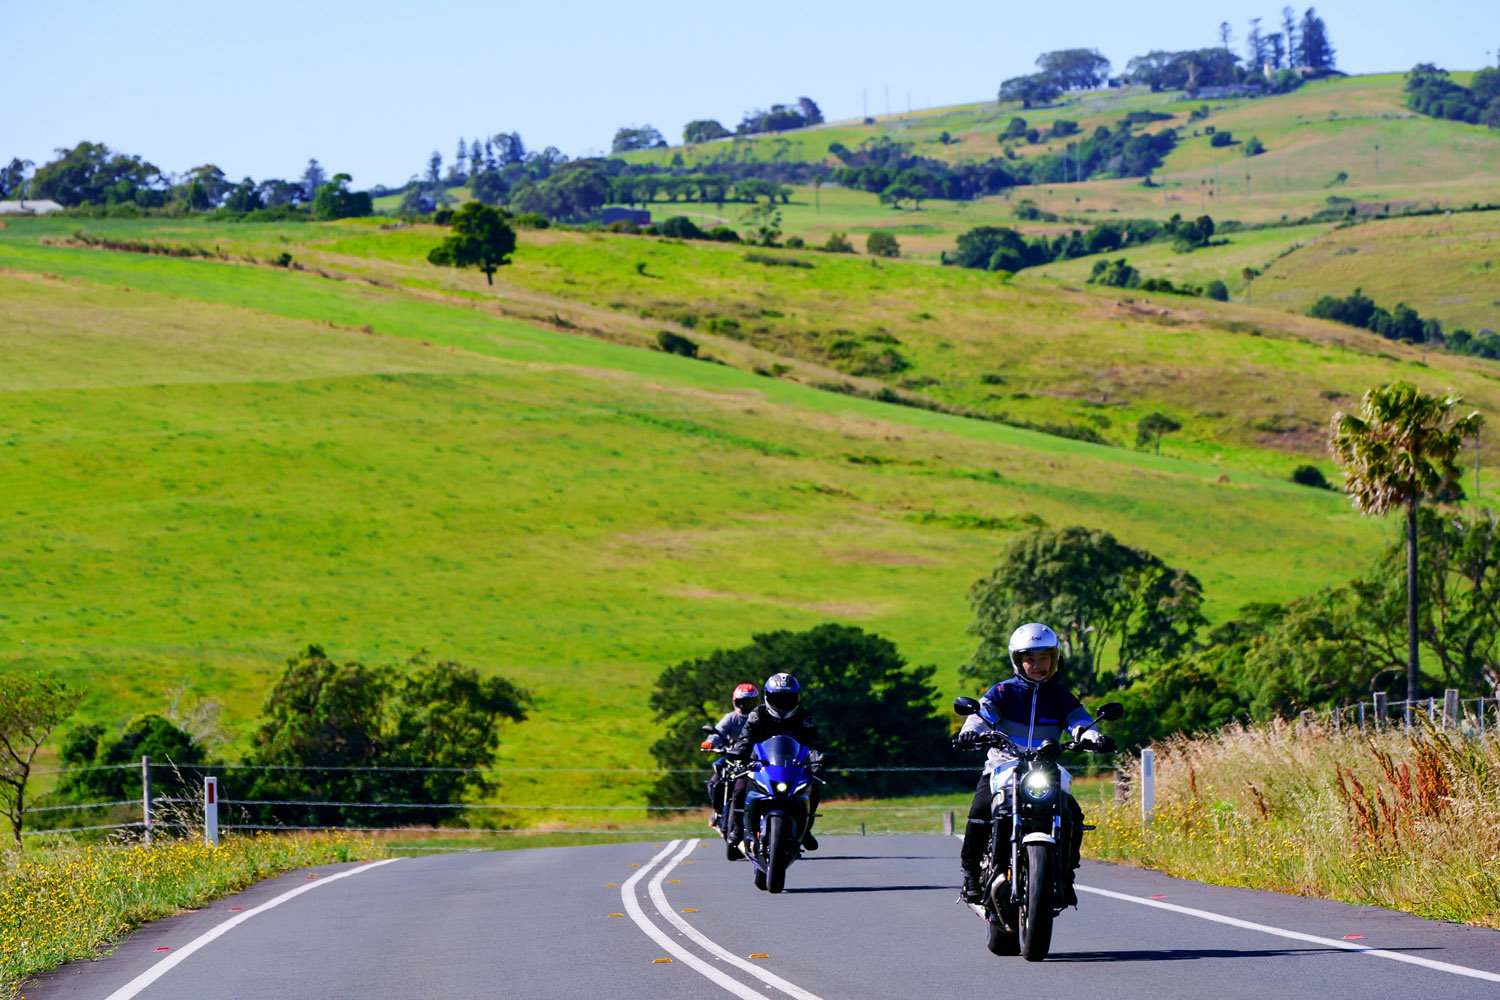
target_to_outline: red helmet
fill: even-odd
[[[742,683],[735,688],[732,697],[733,706],[743,712],[748,713],[754,706],[759,698],[759,693],[755,685],[751,683]]]

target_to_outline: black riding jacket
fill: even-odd
[[[743,759],[749,756],[754,745],[779,735],[788,735],[820,756],[826,749],[820,738],[815,721],[809,712],[799,705],[784,717],[779,718],[769,712],[764,705],[758,705],[749,715],[744,727],[733,744],[725,753],[729,756]]]

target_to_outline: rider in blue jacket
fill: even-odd
[[[1027,623],[1013,631],[1008,648],[1015,676],[992,685],[980,699],[980,711],[966,719],[960,734],[990,731],[1001,731],[1020,747],[1033,750],[1046,740],[1059,740],[1065,729],[1086,746],[1103,747],[1107,740],[1093,725],[1092,717],[1079,701],[1059,680],[1060,653],[1057,635],[1043,623]],[[970,809],[960,856],[963,879],[963,900],[977,904],[982,898],[980,866],[990,838],[992,800],[991,773],[1016,766],[1017,759],[1005,750],[991,748]],[[1069,839],[1069,875],[1064,899],[1068,905],[1076,904],[1071,872],[1078,867],[1084,814],[1076,801],[1068,792],[1069,778],[1063,770],[1063,791],[1068,807],[1064,817]]]

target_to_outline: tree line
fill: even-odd
[[[1027,237],[1011,227],[987,226],[975,227],[958,236],[956,250],[943,253],[942,263],[973,269],[1014,272],[1059,260],[1112,252],[1123,247],[1168,240],[1181,252],[1208,245],[1216,230],[1215,222],[1207,215],[1188,221],[1175,213],[1166,223],[1148,219],[1131,219],[1099,223],[1086,231],[1077,230],[1048,239],[1044,236]],[[1036,218],[1045,215],[1028,200],[1018,206],[1018,216]]]
[[[1451,80],[1448,72],[1430,63],[1419,63],[1406,74],[1404,83],[1409,107],[1423,115],[1475,124],[1482,124],[1500,130],[1500,69],[1487,67],[1476,72],[1467,88]]]
[[[1026,108],[1050,104],[1069,92],[1127,83],[1148,86],[1154,92],[1180,89],[1195,97],[1201,88],[1238,86],[1277,93],[1297,86],[1304,79],[1333,71],[1335,56],[1324,21],[1309,7],[1299,22],[1292,7],[1283,7],[1279,30],[1265,30],[1259,17],[1250,19],[1243,59],[1232,50],[1233,33],[1228,21],[1218,25],[1219,45],[1180,51],[1154,50],[1129,60],[1122,76],[1113,76],[1111,62],[1096,49],[1077,48],[1045,52],[1036,58],[1037,72],[1007,79],[1001,83],[997,99],[1002,103],[1019,103]]]
[[[351,176],[345,172],[329,176],[316,159],[310,159],[300,179],[269,178],[258,182],[248,176],[236,183],[214,164],[197,166],[179,176],[170,176],[142,157],[112,150],[103,143],[84,141],[71,148],[58,148],[56,158],[33,170],[33,163],[14,157],[0,172],[0,198],[51,199],[67,208],[96,207],[124,216],[148,210],[179,213],[216,211],[232,215],[258,214],[271,218],[306,217],[325,219],[367,215],[372,211],[369,193],[350,191]]]
[[[1352,294],[1343,298],[1327,295],[1320,297],[1308,310],[1307,315],[1369,330],[1389,339],[1416,344],[1430,344],[1441,346],[1454,353],[1500,360],[1500,336],[1489,330],[1482,330],[1476,335],[1461,327],[1446,333],[1440,321],[1431,317],[1425,319],[1414,309],[1401,302],[1392,311],[1379,306],[1357,287]]]

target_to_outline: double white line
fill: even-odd
[[[686,841],[673,840],[627,881],[621,885],[621,897],[626,912],[641,930],[670,954],[727,991],[746,1000],[764,1000],[767,994],[729,975],[722,969],[700,957],[648,919],[636,896],[635,886],[675,850],[676,854],[650,880],[648,892],[657,913],[680,934],[714,959],[732,965],[795,1000],[822,1000],[818,996],[763,969],[723,948],[694,928],[671,907],[661,886],[667,875],[699,845],[699,839],[693,838]]]

